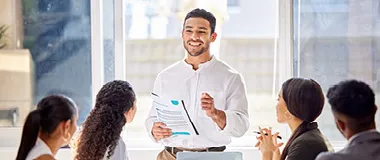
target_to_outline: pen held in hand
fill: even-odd
[[[282,140],[282,137],[281,136],[277,136],[278,139]],[[254,133],[261,134],[261,133],[257,131],[253,131]],[[268,136],[268,133],[263,134],[267,136]]]

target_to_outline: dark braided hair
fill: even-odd
[[[109,159],[113,154],[116,147],[122,131],[123,127],[126,123],[124,113],[129,111],[134,105],[134,102],[136,98],[132,86],[128,82],[119,80],[115,80],[104,85],[99,92],[96,97],[96,103],[94,109],[90,113],[83,125],[83,129],[80,134],[78,141],[77,150],[77,154],[75,158],[78,160],[102,160],[107,151],[107,158]]]

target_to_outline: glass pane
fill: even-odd
[[[227,3],[228,7],[239,7],[239,0],[227,0]]]
[[[310,77],[318,81],[326,94],[328,88],[342,80],[351,79],[358,79],[364,81],[372,86],[377,95],[379,95],[380,89],[379,84],[380,50],[380,29],[379,0],[363,0],[359,1],[353,0],[325,0],[321,1],[305,0],[294,0],[294,60],[294,76]],[[343,137],[336,128],[328,102],[326,101],[325,109],[318,121],[324,134],[328,137],[330,141],[344,141]],[[376,118],[379,123],[380,117],[379,112]],[[377,103],[379,103],[379,97],[377,96]]]
[[[252,130],[258,130],[258,125],[265,126],[271,126],[277,129],[280,126],[276,123],[275,114],[275,109],[276,99],[272,96],[274,71],[274,50],[275,38],[277,0],[271,0],[263,1],[259,0],[239,1],[240,8],[240,12],[232,14],[227,13],[227,1],[222,1],[226,4],[215,4],[220,1],[208,0],[197,1],[193,4],[188,1],[163,1],[139,2],[128,0],[126,6],[126,63],[126,69],[127,79],[134,86],[138,98],[137,103],[138,109],[133,123],[128,124],[125,137],[131,145],[135,140],[137,145],[145,146],[153,144],[144,126],[145,121],[151,106],[151,99],[150,94],[153,88],[154,82],[157,75],[160,71],[174,63],[183,59],[185,55],[181,37],[182,26],[185,15],[190,10],[198,7],[205,8],[215,5],[225,12],[214,13],[218,20],[216,30],[218,34],[217,42],[215,42],[212,51],[215,55],[241,73],[245,79],[249,101],[249,112],[251,127],[245,136],[251,136],[250,141],[238,140],[233,140],[231,146],[247,146],[252,147],[255,139]]]
[[[13,77],[10,79],[5,79],[5,86],[0,86],[0,92],[11,92],[11,96],[4,98],[0,96],[0,107],[1,113],[0,126],[13,126],[12,122],[15,121],[15,126],[21,126],[30,110],[34,109],[37,102],[43,97],[49,94],[63,94],[72,98],[79,105],[79,123],[85,119],[91,108],[91,47],[90,8],[90,0],[79,1],[69,0],[17,0],[17,4],[7,0],[1,6],[2,13],[7,12],[3,15],[12,15],[11,20],[3,23],[9,26],[10,33],[20,28],[21,30],[15,34],[20,37],[10,37],[11,41],[17,41],[16,45],[11,45],[7,47],[10,49],[21,48],[30,50],[32,66],[25,67],[29,72],[16,72],[11,69],[7,70],[0,70],[1,77]],[[11,107],[15,108],[17,114],[11,114],[1,107]],[[15,52],[11,57],[16,55]]]
[[[111,81],[115,79],[115,65],[114,54],[115,56],[114,49],[114,0],[103,0],[103,30],[104,42],[103,40],[104,48],[104,81],[105,83]]]

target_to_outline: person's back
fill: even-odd
[[[26,158],[26,160],[34,160],[38,158],[43,155],[50,156],[50,157],[54,157],[53,153],[52,152],[48,146],[44,141],[39,138],[38,138],[35,145],[34,146]]]
[[[325,138],[316,125],[315,128],[308,131],[304,133],[295,139],[289,147],[289,152],[287,158],[288,160],[297,159],[312,160],[316,158],[320,152],[332,152],[333,150],[330,144]]]
[[[375,131],[371,131],[363,133],[359,136],[354,138],[345,148],[334,154],[329,154],[323,153],[319,155],[318,160],[380,160],[380,133],[374,130]]]
[[[79,134],[77,144],[72,144],[76,147],[74,149],[76,153],[74,153],[76,160],[90,160],[94,159],[99,160],[127,160],[128,158],[125,144],[120,135],[126,123],[128,123],[132,121],[136,112],[136,97],[132,87],[127,81],[116,80],[107,83],[101,88],[96,97],[96,101],[94,109],[90,113],[83,125],[83,127]]]
[[[29,113],[24,124],[22,136],[16,159],[17,160],[52,160],[60,147],[70,142],[72,136],[76,129],[77,113],[77,109],[76,105],[70,98],[63,96],[55,95],[51,95],[46,97],[39,101],[37,105],[37,109]]]
[[[341,150],[335,153],[322,153],[315,159],[320,160],[380,160],[380,134],[376,129],[374,118],[377,109],[373,92],[368,85],[362,82],[353,80],[349,81],[344,81],[330,88],[327,95],[332,108],[337,126],[345,138],[348,138],[348,144]]]
[[[118,143],[115,148],[114,151],[113,155],[109,158],[106,157],[109,155],[105,154],[103,160],[128,160],[128,156],[126,150],[126,146],[121,136],[118,141]],[[105,153],[108,153],[108,149],[107,152]]]

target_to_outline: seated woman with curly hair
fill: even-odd
[[[125,81],[115,80],[104,85],[98,93],[96,97],[96,102],[95,106],[85,121],[79,135],[77,142],[75,160],[101,160],[105,159],[120,160],[124,160],[128,159],[126,151],[126,147],[120,135],[125,124],[132,121],[136,112],[136,97],[131,85]]]

